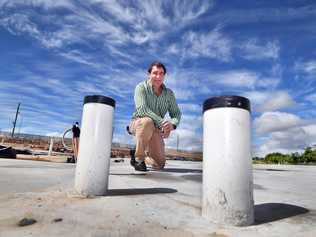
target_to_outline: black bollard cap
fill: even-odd
[[[104,96],[100,95],[88,95],[90,96],[85,96],[84,99],[84,104],[89,103],[100,103],[104,104],[109,105],[115,108],[115,100],[109,97]]]
[[[228,107],[232,107],[244,109],[249,111],[250,112],[251,111],[250,106],[250,102],[247,98],[239,96],[219,96],[217,97],[212,97],[210,98],[205,100],[203,104],[203,113],[208,110],[211,109],[215,108]]]

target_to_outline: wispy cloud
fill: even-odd
[[[71,1],[65,0],[25,0],[21,1],[7,0],[0,0],[0,7],[6,7],[4,8],[12,7],[23,6],[27,5],[35,7],[41,7],[45,9],[67,8],[68,8],[72,6],[72,5]]]
[[[39,30],[37,25],[33,22],[31,21],[27,15],[17,13],[10,16],[0,19],[0,25],[6,28],[13,34],[17,35],[22,34],[27,34],[39,41],[44,46],[48,48],[60,47],[62,44],[62,40],[57,37],[52,37],[48,34],[44,33]]]
[[[184,51],[183,54],[185,58],[187,56],[192,57],[202,57],[213,58],[222,61],[229,61],[231,58],[231,52],[232,44],[231,40],[222,33],[221,34],[220,28],[216,28],[208,33],[199,33],[191,31],[185,34],[183,38],[183,44],[182,46]]]
[[[138,46],[149,43],[154,55],[155,54],[161,38],[168,33],[179,30],[179,26],[184,26],[204,14],[207,10],[213,6],[212,2],[196,1],[195,2],[185,1],[177,2],[149,1],[122,2],[110,0],[99,0],[83,1],[79,4],[74,4],[70,1],[54,1],[31,0],[27,1],[2,1],[2,17],[0,17],[0,24],[13,34],[27,34],[38,41],[44,47],[50,49],[56,49],[59,54],[68,59],[93,67],[99,68],[100,64],[97,59],[93,59],[88,53],[74,49],[68,50],[74,45],[80,45],[90,48],[97,44],[105,54],[108,50],[113,56],[122,58],[122,63],[132,66],[128,60],[132,60],[134,53],[121,50],[120,47],[132,44]],[[62,19],[57,17],[55,10],[59,8],[65,9]],[[35,7],[45,9],[43,12],[35,12],[31,9]],[[218,37],[215,32],[209,36],[215,41]],[[151,21],[154,15],[156,22]],[[10,15],[8,12],[16,12]],[[37,17],[31,17],[34,13]],[[22,11],[22,7],[27,10]],[[171,10],[174,14],[169,14]],[[5,9],[11,9],[7,11]]]
[[[214,1],[204,1],[199,0],[195,1],[185,0],[186,1],[180,0],[176,0],[173,7],[174,11],[175,21],[174,23],[178,23],[181,22],[186,23],[191,21],[199,17],[205,13],[206,11],[214,6]]]
[[[219,72],[215,73],[210,76],[212,81],[217,84],[226,86],[230,87],[249,88],[254,88],[257,81],[258,81],[259,77],[256,73],[251,71],[245,70],[238,70],[234,71],[227,71],[220,73]]]
[[[315,104],[316,104],[316,93],[312,93],[314,94],[310,94],[305,97],[305,100],[309,101]]]
[[[270,88],[272,90],[276,88],[279,84],[281,80],[281,78],[279,77],[261,77],[259,81],[257,81],[256,85],[258,86],[256,87],[263,89]]]
[[[251,39],[241,45],[240,47],[241,51],[240,56],[249,60],[274,59],[278,59],[279,57],[280,46],[278,41],[271,41],[264,44],[257,39]]]
[[[181,103],[180,105],[179,103],[180,110],[184,113],[201,113],[202,109],[200,105],[196,104],[188,103]]]
[[[281,23],[292,23],[299,20],[309,18],[314,18],[316,15],[316,8],[314,4],[310,4],[306,3],[296,7],[285,5],[277,7],[273,6],[263,6],[259,8],[248,8],[246,9],[238,8],[227,10],[223,12],[219,12],[204,19],[205,21],[210,22],[218,22],[223,23],[227,25],[237,25],[250,23],[254,24],[259,22],[263,24],[270,24],[277,23],[282,27]],[[295,26],[291,26],[283,30],[291,32]]]
[[[65,52],[61,52],[60,55],[65,58],[69,59],[69,60],[77,62],[81,64],[87,65],[97,69],[100,69],[106,65],[98,63],[97,63],[95,59],[88,55],[81,52],[77,50],[70,50],[72,51]]]
[[[316,79],[316,60],[313,60],[309,61],[299,61],[295,63],[295,68],[299,73],[303,73],[306,77],[312,79]]]

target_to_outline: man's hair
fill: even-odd
[[[148,73],[151,73],[153,67],[156,66],[158,68],[162,68],[164,70],[164,74],[168,73],[167,72],[166,67],[161,62],[157,61],[155,62],[154,62],[150,65],[148,69]]]

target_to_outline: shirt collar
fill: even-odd
[[[154,92],[152,84],[150,80],[148,79],[147,78],[146,82],[150,89],[152,93]],[[166,90],[166,87],[164,83],[162,85],[162,92],[163,94]]]

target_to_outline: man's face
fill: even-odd
[[[153,66],[150,74],[149,75],[149,79],[150,79],[153,86],[157,88],[158,88],[162,85],[164,80],[164,76],[165,76],[163,68],[155,66]]]

